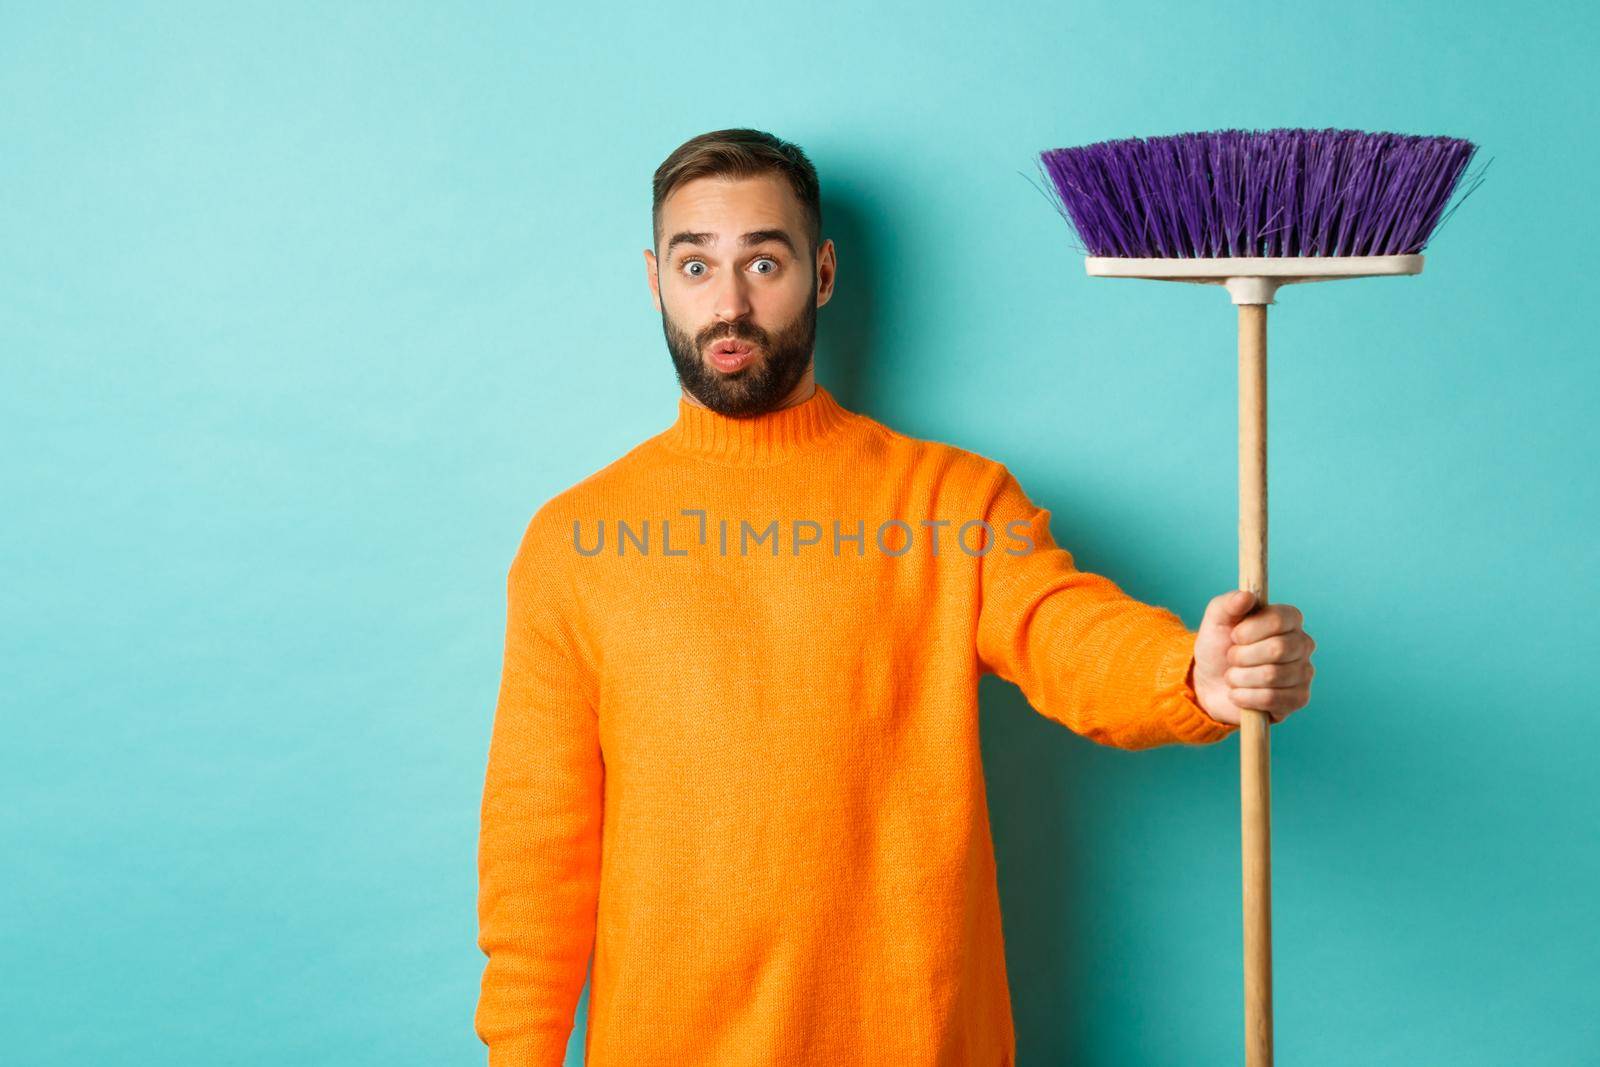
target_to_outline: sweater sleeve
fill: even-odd
[[[1131,598],[1107,577],[1078,570],[1070,553],[1056,544],[1049,528],[1049,511],[1032,504],[1010,471],[1001,466],[998,484],[988,495],[985,519],[992,533],[989,550],[982,557],[977,649],[981,670],[1015,683],[1035,710],[1098,743],[1124,749],[1142,749],[1165,744],[1203,744],[1219,741],[1238,728],[1213,719],[1199,706],[1189,677],[1195,636],[1172,611]]]
[[[543,509],[530,523],[507,575],[507,613],[502,674],[493,720],[481,810],[478,856],[478,945],[487,958],[474,1020],[476,1033],[488,1047],[489,1067],[558,1067],[563,1063],[595,936],[600,857],[604,768],[599,743],[593,673],[584,659],[568,581],[570,558]]]

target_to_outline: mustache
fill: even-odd
[[[701,340],[701,346],[707,346],[725,340],[739,340],[759,344],[766,344],[766,339],[763,331],[740,327],[738,328],[719,329],[715,332],[707,335]]]

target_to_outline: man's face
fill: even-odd
[[[709,409],[731,416],[747,416],[774,410],[796,389],[810,365],[814,347],[817,306],[827,301],[827,291],[819,302],[819,266],[824,266],[831,291],[833,248],[829,240],[814,260],[800,204],[787,184],[776,174],[744,179],[700,178],[678,187],[661,206],[660,262],[650,249],[645,252],[651,288],[680,385]],[[725,342],[737,343],[744,351],[726,356],[719,349]]]

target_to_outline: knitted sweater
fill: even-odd
[[[769,1067],[776,1066],[1010,1067],[1016,1054],[996,877],[979,746],[978,679],[989,672],[1015,683],[1036,711],[1099,743],[1127,749],[1214,742],[1234,732],[1197,706],[1191,676],[1194,635],[1173,612],[1132,599],[1108,578],[1078,570],[1006,466],[967,450],[898,433],[818,388],[802,404],[745,420],[680,401],[676,422],[538,508],[510,565],[503,669],[491,734],[479,834],[479,946],[487,957],[474,1023],[493,1067],[561,1065],[593,950],[585,1062],[592,1067]]]

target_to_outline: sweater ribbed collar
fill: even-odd
[[[661,435],[664,444],[677,453],[702,457],[728,465],[755,466],[781,462],[812,449],[822,439],[855,416],[819,383],[810,398],[790,407],[749,417],[731,417],[698,405],[679,395],[677,420]]]

